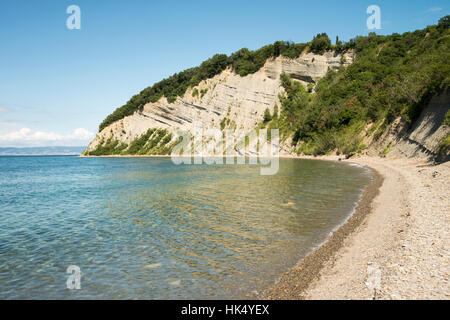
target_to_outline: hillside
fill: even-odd
[[[443,160],[448,158],[450,141],[448,86],[450,82],[450,49],[449,16],[441,19],[438,24],[421,30],[387,36],[372,34],[366,37],[357,37],[344,44],[339,41],[333,46],[326,34],[320,34],[307,44],[278,42],[255,51],[242,49],[230,56],[217,55],[197,67],[184,71],[145,89],[106,118],[99,127],[99,133],[83,154],[87,155],[130,154],[169,154],[176,143],[174,132],[179,128],[192,131],[194,121],[201,121],[205,128],[233,129],[280,128],[283,152],[293,154],[366,153],[387,156],[392,152],[398,154]]]

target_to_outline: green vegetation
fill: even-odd
[[[165,129],[150,129],[145,133],[135,139],[128,145],[124,143],[119,143],[119,141],[115,140],[111,137],[106,142],[103,140],[97,145],[96,149],[87,154],[93,156],[108,155],[155,155],[153,154],[163,155],[170,154],[177,142],[170,143],[172,140],[172,134]]]
[[[167,130],[165,129],[163,130],[157,130],[154,136],[149,140],[147,144],[144,149],[139,152],[142,154],[159,154],[158,151],[159,151],[163,148],[165,144],[159,142],[165,141],[163,139],[166,135],[167,134]],[[170,135],[169,140],[170,142],[171,137]]]
[[[450,109],[446,114],[443,124],[444,125],[450,127]]]
[[[272,118],[273,119],[275,120],[278,119],[278,111],[279,113],[278,109],[278,105],[276,104],[275,103],[274,110]]]
[[[301,131],[296,131],[296,126],[305,120],[305,109],[310,103],[312,95],[307,92],[303,85],[290,79],[289,75],[283,73],[280,77],[281,83],[285,90],[285,95],[280,95],[281,108],[280,121],[278,123],[281,135],[285,135],[289,134],[295,130],[295,135],[294,140],[297,141],[302,138]]]
[[[272,120],[272,116],[270,112],[269,108],[265,108],[267,109],[265,110],[264,115],[263,122],[266,123]]]
[[[324,154],[335,151],[347,154],[360,151],[363,131],[366,124],[375,123],[371,130],[376,130],[374,136],[379,136],[395,118],[401,117],[409,123],[413,123],[432,96],[447,89],[450,82],[450,36],[448,26],[449,19],[445,16],[436,26],[430,26],[423,30],[387,36],[380,36],[373,33],[366,37],[358,37],[345,45],[355,46],[357,57],[354,62],[346,68],[342,67],[336,71],[330,70],[325,77],[318,82],[315,94],[311,94],[300,84],[292,80],[285,73],[280,78],[286,93],[280,97],[282,106],[279,126],[282,136],[294,133],[293,144],[300,145],[298,152],[309,154]]]
[[[229,119],[231,118],[226,117],[222,119],[220,123],[220,129],[223,130],[226,128],[232,129],[236,129],[237,126],[234,120]]]
[[[326,51],[331,49],[331,41],[326,33],[321,33],[323,34],[318,34],[313,40],[309,49],[313,52],[318,54],[322,54]]]
[[[233,68],[234,71],[241,76],[245,76],[257,72],[265,63],[270,58],[274,58],[282,55],[291,58],[296,58],[305,50],[306,46],[305,44],[295,44],[291,42],[278,41],[273,44],[265,46],[260,49],[255,51],[251,51],[246,48],[244,48],[232,54],[229,58],[229,62]]]
[[[95,150],[88,153],[88,155],[96,156],[103,155],[107,155],[120,154],[124,149],[128,147],[128,145],[123,143],[119,143],[119,141],[115,140],[114,141],[111,136],[106,142],[104,140],[100,141],[100,142]]]
[[[450,134],[448,134],[446,138],[441,142],[439,148],[438,153],[440,153],[445,150],[449,150],[450,148]]]
[[[126,153],[129,154],[133,154],[131,155],[138,154],[142,150],[144,146],[147,142],[150,137],[151,136],[152,136],[155,131],[155,129],[148,129],[146,133],[141,136],[142,137],[137,138],[131,142],[129,147]]]
[[[384,150],[380,153],[380,157],[386,157],[386,156],[389,152],[390,151],[391,143],[389,143],[387,147],[383,149]]]
[[[200,92],[200,98],[204,98],[202,97],[207,93],[208,89],[206,88],[207,89],[202,89]]]
[[[224,130],[227,123],[227,118],[223,118],[220,123],[220,129],[223,130]]]

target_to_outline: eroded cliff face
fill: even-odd
[[[375,156],[379,155],[391,158],[396,158],[401,157],[412,158],[419,161],[429,161],[434,160],[446,162],[450,160],[450,151],[441,147],[443,141],[450,133],[450,127],[443,125],[446,113],[450,110],[450,92],[446,91],[438,95],[434,96],[411,127],[403,120],[399,118],[389,125],[379,138],[374,141],[369,141],[370,146],[368,152],[369,155]]]
[[[194,132],[194,122],[201,122],[204,129],[213,128],[224,129],[224,128],[248,130],[254,129],[263,119],[264,112],[268,107],[272,114],[275,104],[279,104],[278,96],[283,90],[280,80],[280,75],[284,72],[304,84],[315,83],[326,74],[329,68],[335,69],[351,64],[354,60],[354,53],[336,54],[332,52],[328,52],[322,55],[306,53],[295,59],[291,59],[281,56],[275,59],[269,59],[264,66],[258,72],[242,77],[234,73],[231,69],[227,69],[214,77],[201,82],[198,86],[187,90],[183,97],[178,97],[174,103],[170,103],[164,97],[155,103],[147,103],[143,109],[108,126],[101,131],[90,144],[84,154],[94,151],[99,145],[112,140],[129,145],[132,141],[141,136],[150,128],[165,129],[171,134],[179,129]]]

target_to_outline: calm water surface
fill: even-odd
[[[0,299],[154,299],[239,298],[254,290],[259,290],[272,283],[307,253],[326,239],[330,232],[345,220],[352,211],[370,177],[367,169],[346,164],[309,160],[281,159],[279,174],[272,176],[261,176],[257,165],[174,165],[169,158],[102,158],[46,157],[0,157]],[[82,271],[81,290],[69,290],[66,286],[67,276],[66,270],[69,265],[78,265]]]

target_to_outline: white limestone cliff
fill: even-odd
[[[171,133],[179,129],[193,131],[193,122],[202,122],[204,128],[220,128],[221,121],[226,118],[233,124],[233,128],[245,130],[250,130],[256,127],[263,119],[264,112],[268,107],[272,113],[275,105],[279,103],[279,95],[283,90],[280,80],[280,75],[284,72],[304,84],[315,83],[326,74],[329,68],[334,69],[351,64],[355,59],[354,53],[337,54],[333,52],[327,52],[322,55],[311,53],[304,53],[294,60],[281,56],[275,59],[269,59],[263,67],[255,73],[242,77],[235,73],[229,68],[212,78],[202,81],[197,87],[188,89],[183,97],[178,97],[174,103],[169,103],[165,97],[154,103],[149,103],[144,106],[142,111],[137,111],[133,114],[115,122],[102,130],[89,145],[85,154],[97,148],[98,144],[111,138],[128,144],[151,128],[167,129]],[[195,88],[200,93],[194,97],[192,93]],[[207,90],[203,97],[200,90]]]

